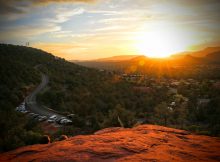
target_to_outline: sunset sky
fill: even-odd
[[[165,57],[171,54],[188,50],[196,50],[211,46],[220,46],[220,0],[18,0],[0,0],[0,43],[6,43],[22,45],[30,41],[30,46],[42,49],[69,60],[84,60],[100,58],[116,55],[135,55],[139,54],[151,57]]]

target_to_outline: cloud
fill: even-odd
[[[55,19],[54,22],[57,23],[62,23],[67,21],[71,18],[70,17],[77,15],[80,15],[84,13],[86,11],[82,8],[78,8],[73,10],[68,11],[67,9],[61,9],[56,12],[56,14],[57,14]]]
[[[121,24],[125,23],[129,24],[127,23],[138,22],[143,22],[148,21],[152,18],[149,16],[141,17],[137,17],[136,16],[132,17],[118,17],[110,18],[102,19],[99,21],[100,23],[109,24],[114,24],[112,23]]]
[[[53,37],[56,38],[62,38],[69,37],[70,34],[71,36],[72,32],[73,31],[57,31],[53,32]]]
[[[210,1],[204,0],[196,0],[192,1],[180,0],[170,0],[170,2],[178,3],[182,5],[184,5],[193,6],[191,5],[196,6],[205,5],[214,4],[219,4],[220,2],[219,0],[208,0]]]
[[[75,3],[79,2],[86,3],[91,3],[96,1],[94,0],[32,0],[33,2],[37,4],[38,2],[38,4],[42,3],[40,4],[51,3],[64,3],[62,2]]]
[[[34,24],[36,25],[23,25],[14,27],[0,28],[0,41],[5,42],[5,41],[9,41],[17,39],[26,39],[26,40],[35,36],[40,35],[45,33],[56,32],[61,30],[61,27],[57,26],[54,24],[49,24],[41,25],[43,24],[38,25]]]
[[[123,14],[121,11],[117,11],[105,10],[91,10],[86,12],[89,12],[87,13],[94,14],[101,14],[107,16],[111,16]]]
[[[86,10],[84,8],[80,7],[74,9],[70,9],[66,7],[62,6],[57,8],[55,9],[57,10],[49,10],[51,9],[46,10],[42,9],[39,14],[36,15],[34,19],[30,19],[32,18],[27,16],[27,17],[23,15],[24,17],[23,23],[20,23],[20,19],[14,22],[9,21],[8,23],[9,17],[13,19],[9,19],[11,20],[16,20],[16,18],[22,18],[22,14],[18,14],[7,16],[7,19],[1,19],[0,22],[0,41],[8,41],[10,42],[14,40],[18,40],[19,38],[26,39],[30,39],[42,36],[42,34],[48,34],[52,36],[55,35],[54,37],[60,38],[70,36],[73,32],[67,31],[62,30],[62,25],[63,23],[68,21],[74,16],[83,14]]]
[[[33,6],[43,5],[47,5],[51,3],[92,3],[96,1],[97,0],[28,0],[30,1],[22,0],[0,0],[0,12],[1,16],[7,16],[15,14],[25,14],[27,11],[27,9]]]
[[[95,29],[94,31],[102,31],[106,32],[109,31],[113,31],[121,29],[124,29],[126,27],[117,25],[115,26],[109,26]]]
[[[36,45],[36,47],[44,49],[64,57],[69,58],[73,57],[71,53],[80,58],[87,57],[92,57],[93,53],[97,57],[104,53],[112,53],[105,49],[109,49],[115,53],[121,53],[116,48],[126,47],[130,51],[133,49],[132,44],[137,36],[148,32],[155,31],[152,25],[165,22],[175,29],[188,33],[196,40],[208,40],[213,42],[219,40],[218,34],[220,21],[219,23],[220,12],[218,12],[220,0],[196,0],[192,1],[180,0],[135,0],[72,0],[0,0],[0,41],[16,43],[30,41],[32,45],[35,43],[46,43]],[[165,30],[164,25],[157,30]],[[61,43],[50,43],[51,41],[56,42],[63,42]],[[93,2],[100,2],[102,3],[95,3]],[[89,5],[94,3],[96,5]],[[126,52],[127,50],[122,50]]]
[[[24,13],[24,8],[23,10],[24,5],[21,0],[21,3],[17,3],[19,2],[15,0],[10,0],[6,1],[4,0],[0,0],[0,5],[1,3],[0,8],[0,14],[2,15],[6,15],[11,13],[16,14],[20,14]]]
[[[1,7],[0,12],[2,14],[15,13],[20,14],[24,12],[22,10],[10,5],[10,3],[7,3],[7,0],[6,3],[1,3],[1,5],[0,9]]]

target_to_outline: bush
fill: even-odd
[[[117,105],[116,105],[115,109],[109,111],[109,113],[107,117],[106,117],[101,125],[101,127],[105,128],[106,127],[114,127],[112,126],[121,127],[132,127],[135,123],[135,118],[134,113],[130,112],[132,111],[127,110],[119,104]]]

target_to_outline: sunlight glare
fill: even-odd
[[[176,30],[172,30],[172,28],[168,29],[169,28],[154,28],[154,30],[152,31],[144,32],[140,32],[138,36],[137,37],[136,43],[136,47],[139,53],[148,56],[146,57],[157,58],[165,58],[175,53],[184,51],[187,47],[188,44],[186,40],[185,42],[183,39],[184,38],[181,32],[177,32]]]

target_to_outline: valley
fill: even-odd
[[[184,64],[180,66],[176,64],[165,67],[166,64],[161,64],[160,69],[155,66],[150,68],[146,73],[142,73],[140,68],[133,68],[133,71],[127,71],[128,67],[124,69],[104,69],[97,66],[97,69],[86,67],[72,63],[52,55],[43,51],[32,48],[19,46],[7,45],[2,44],[0,49],[5,55],[1,59],[1,74],[2,78],[1,95],[2,100],[0,104],[5,109],[1,109],[1,123],[4,134],[1,134],[2,152],[8,151],[23,146],[41,143],[41,140],[46,133],[49,136],[52,143],[56,142],[62,134],[68,137],[93,134],[101,129],[115,127],[134,128],[140,125],[153,124],[186,130],[192,133],[209,136],[219,136],[219,101],[220,92],[219,86],[220,78],[217,73],[219,65],[214,63],[207,65]],[[151,66],[142,56],[129,61],[133,65],[141,66],[140,62],[143,61],[145,66]],[[16,112],[15,107],[25,100],[27,111]],[[72,113],[71,124],[62,124],[58,122],[67,117]],[[10,93],[9,89],[14,89],[14,93]],[[8,137],[12,142],[8,143]],[[122,66],[124,62],[119,61]],[[8,129],[11,133],[7,135]],[[11,70],[2,70],[7,68]],[[7,120],[9,118],[14,120]]]

